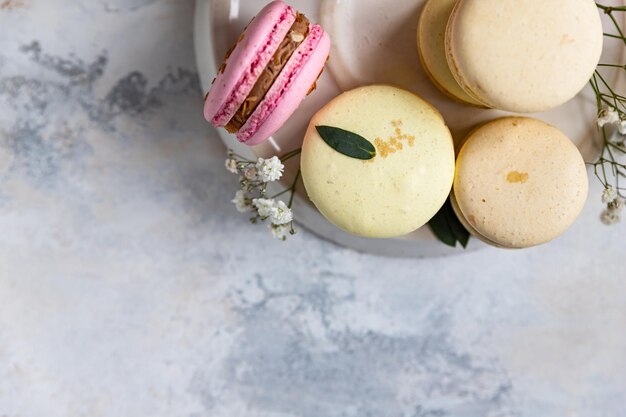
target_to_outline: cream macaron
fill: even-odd
[[[454,149],[451,134],[439,112],[428,103],[412,93],[392,86],[375,85],[355,89],[344,93],[332,100],[313,117],[305,134],[301,158],[302,177],[309,197],[323,215],[339,228],[359,236],[377,238],[387,238],[405,235],[419,228],[429,221],[443,205],[449,195],[454,175]],[[376,154],[371,160],[359,160],[342,154],[325,142],[318,131],[319,126],[328,126],[352,132],[368,140],[376,148]]]
[[[488,123],[478,128],[467,138],[457,158],[453,192],[452,205],[459,219],[473,235],[494,246],[509,248],[525,248],[545,243],[559,236],[573,224],[585,204],[588,192],[588,179],[584,161],[576,146],[558,129],[539,120],[521,117],[506,117]]]
[[[593,74],[601,55],[603,43],[603,30],[598,10],[593,0],[458,0],[448,22],[445,39],[447,60],[451,71],[457,82],[467,94],[490,107],[513,112],[525,113],[545,111],[565,103],[582,90]]]
[[[473,98],[460,87],[449,68],[446,56],[445,38],[447,23],[457,0],[427,0],[420,15],[417,32],[417,44],[419,56],[426,74],[437,88],[453,99],[466,104],[484,107],[483,103]]]

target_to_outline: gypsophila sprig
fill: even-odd
[[[620,120],[618,112],[612,107],[609,106],[604,108],[600,111],[598,115],[597,122],[598,127],[602,128],[606,125],[610,125],[619,122]]]
[[[276,156],[271,157],[273,158],[267,159],[259,158],[255,166],[258,172],[259,177],[262,181],[269,182],[277,181],[283,176],[284,166],[280,159]]]
[[[619,196],[618,192],[612,187],[608,185],[603,192],[602,197],[602,202],[607,205],[605,209],[601,215],[601,221],[606,225],[612,225],[616,224],[620,222],[621,214],[625,204],[625,200]]]
[[[235,205],[238,212],[243,213],[249,212],[253,210],[252,201],[248,198],[243,190],[237,190],[235,197],[232,201]]]
[[[612,202],[618,197],[617,192],[613,189],[614,188],[610,186],[605,188],[602,195],[602,201],[604,204],[608,204]]]
[[[268,197],[267,192],[268,184],[279,180],[284,175],[284,162],[300,153],[300,148],[280,157],[274,156],[268,159],[259,158],[255,161],[249,160],[229,150],[225,165],[226,169],[233,174],[238,174],[240,187],[232,201],[239,212],[243,213],[251,212],[255,215],[249,220],[253,223],[267,222],[272,236],[280,240],[286,240],[287,236],[297,233],[293,223],[293,216],[292,207],[297,183],[300,177],[299,170],[290,188],[274,196]],[[288,204],[277,198],[287,193],[291,193]]]
[[[626,66],[620,63],[600,63],[593,76],[590,83],[596,96],[597,110],[597,124],[600,132],[602,149],[600,155],[596,161],[592,163],[595,175],[604,187],[601,201],[607,206],[601,215],[601,221],[608,226],[620,222],[620,215],[626,196],[626,189],[622,185],[626,177],[626,96],[616,92],[603,73],[603,69],[610,68],[617,69],[619,76],[624,76],[626,72]],[[613,26],[613,30],[605,32],[605,38],[616,39],[626,46],[626,38],[615,14],[626,12],[626,7],[620,6],[616,7],[596,4],[603,13],[608,16]]]
[[[259,216],[263,219],[267,219],[271,217],[276,204],[275,200],[271,199],[257,198],[259,199],[253,199],[253,205],[256,209]]]
[[[238,173],[237,161],[235,159],[229,158],[227,160],[226,158],[225,165],[226,169],[231,173],[236,174]]]

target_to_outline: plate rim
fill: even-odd
[[[404,237],[387,239],[374,239],[358,237],[339,229],[324,218],[309,200],[297,193],[294,199],[294,215],[297,225],[306,229],[318,237],[343,247],[365,253],[382,256],[400,258],[434,258],[468,253],[488,246],[477,239],[470,239],[470,244],[467,249],[449,247],[435,239],[412,239]],[[212,33],[212,4],[216,0],[196,0],[194,15],[194,48],[200,83],[204,95],[206,86],[210,85],[209,79],[217,68],[215,53],[214,40]],[[252,148],[238,142],[223,130],[211,127],[217,134],[224,146],[249,159],[256,159],[257,157]],[[269,189],[272,193],[281,191],[285,187],[278,184],[269,184]],[[239,0],[223,0],[234,2],[239,5]],[[622,62],[626,52],[622,50]]]

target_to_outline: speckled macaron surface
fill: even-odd
[[[302,177],[309,197],[324,216],[339,228],[359,236],[379,238],[387,238],[405,235],[421,227],[432,218],[444,203],[451,189],[454,173],[454,150],[451,134],[438,111],[419,97],[407,91],[389,86],[376,85],[358,88],[342,94],[330,102],[312,118],[304,139],[301,160]],[[331,126],[357,133],[375,145],[377,155],[372,159],[365,161],[352,158],[338,152],[327,144],[316,130],[316,126]]]
[[[471,226],[472,232],[480,234],[485,240],[507,248],[525,248],[545,243],[559,236],[573,224],[584,206],[588,191],[588,179],[584,162],[577,148],[560,130],[539,120],[520,117],[508,117],[491,122],[475,130],[466,141],[458,155],[454,185],[456,209]]]
[[[476,106],[484,106],[484,104],[468,95],[459,85],[451,72],[446,58],[445,45],[445,36],[447,24],[457,0],[428,0],[424,6],[421,13],[417,31],[417,41],[419,56],[426,73],[436,86],[444,93],[459,101]]]
[[[582,90],[592,75],[599,61],[603,43],[603,30],[598,10],[593,0],[459,0],[449,20],[446,35],[446,53],[450,68],[459,85],[469,94],[491,107],[514,112],[525,113],[545,111],[565,103]]]

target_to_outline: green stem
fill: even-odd
[[[626,70],[626,65],[612,64],[599,63],[598,66],[599,67],[608,67],[624,69]],[[612,35],[604,34],[606,35],[604,36],[614,36]]]
[[[606,32],[602,34],[606,37],[617,39],[624,40],[624,37]]]
[[[612,12],[612,11],[616,11],[621,12],[626,11],[626,6],[607,6],[597,3],[596,2],[596,6],[608,14]]]
[[[278,158],[283,162],[283,163],[295,156],[299,155],[301,152],[301,148],[298,148],[298,149],[290,151],[283,155]]]
[[[291,207],[292,204],[296,186],[301,174],[301,170],[299,168],[296,175],[296,176],[290,188],[288,188],[275,195],[270,198],[274,199],[277,198],[289,192],[292,192],[292,194],[289,201],[288,207],[292,208]]]
[[[618,95],[613,91],[612,87],[611,87],[600,73],[600,72],[596,70],[595,73],[602,83],[612,95],[614,99],[615,108],[618,109],[617,100],[615,97]]]
[[[291,188],[291,191],[292,193],[289,200],[288,207],[291,208],[292,206],[295,195],[295,192],[298,180],[300,179],[301,173],[301,169],[298,169],[298,171]]]

